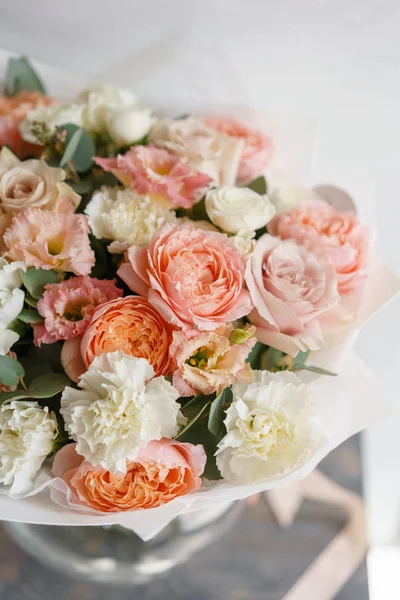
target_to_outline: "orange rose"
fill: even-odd
[[[169,502],[175,498],[199,490],[202,481],[200,477],[205,467],[206,457],[203,446],[177,442],[163,438],[149,443],[139,454],[136,460],[127,463],[127,474],[114,473],[93,466],[76,453],[75,444],[70,444],[61,449],[55,457],[52,471],[55,476],[64,479],[73,494],[73,503],[85,505],[102,512],[117,512],[153,508]]]
[[[32,92],[22,91],[11,97],[3,96],[0,97],[0,147],[7,146],[21,159],[31,155],[40,155],[42,148],[27,142],[22,138],[19,129],[19,125],[25,118],[29,111],[39,106],[53,104],[54,100],[37,91]]]
[[[140,296],[130,296],[123,298],[109,301],[96,310],[86,331],[83,336],[81,344],[81,352],[86,368],[90,365],[94,358],[101,354],[121,350],[125,353],[140,358],[145,358],[153,366],[156,376],[165,375],[172,372],[172,360],[169,354],[169,349],[172,339],[172,329],[149,302]]]

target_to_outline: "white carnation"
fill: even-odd
[[[225,422],[227,433],[218,445],[217,456],[217,465],[224,479],[237,484],[246,484],[260,482],[291,471],[303,464],[314,447],[312,423],[313,411],[313,398],[308,387],[293,373],[285,371],[276,374],[265,371],[254,371],[252,383],[240,383],[233,386],[233,401],[227,412]]]
[[[130,245],[147,245],[155,234],[164,224],[176,221],[175,212],[164,204],[157,202],[148,196],[143,196],[130,189],[121,189],[109,187],[103,187],[94,194],[85,211],[89,219],[89,224],[95,237],[113,240],[107,249],[112,253],[123,253]]]
[[[54,441],[58,434],[57,421],[55,415],[49,411],[48,407],[41,408],[36,402],[20,400],[15,400],[3,405],[0,410],[0,483],[6,486],[10,486],[7,491],[12,495],[24,495],[30,491],[35,477],[47,456],[51,452]]]
[[[30,143],[38,143],[37,139],[32,132],[34,122],[45,123],[50,133],[54,132],[56,127],[67,124],[74,124],[80,127],[83,125],[83,117],[84,105],[80,103],[73,103],[71,104],[56,104],[48,106],[39,107],[30,111],[25,119],[20,125],[20,131],[23,138]]]
[[[244,231],[252,231],[257,230],[263,227],[271,220],[275,213],[275,208],[267,195],[261,195],[248,188],[243,188],[232,186],[223,186],[223,187],[212,189],[207,193],[205,201],[205,207],[210,220],[224,231],[230,233],[236,233],[241,230]]]
[[[126,473],[126,460],[134,460],[141,449],[153,440],[174,437],[182,420],[177,399],[179,395],[173,386],[163,377],[153,378],[154,372],[152,367],[145,359],[132,357],[118,351],[97,356],[87,371],[81,376],[78,390],[67,386],[62,395],[61,410],[68,432],[77,443],[77,452],[83,456],[94,466],[100,466],[108,470]]]
[[[5,355],[19,338],[18,334],[8,329],[9,325],[17,318],[23,307],[25,295],[24,291],[19,289],[22,285],[20,270],[25,270],[27,266],[22,262],[16,262],[8,263],[4,258],[0,257],[0,355]]]

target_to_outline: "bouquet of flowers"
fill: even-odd
[[[0,100],[0,388],[0,514],[1,518],[58,524],[121,523],[148,539],[176,515],[249,495],[306,475],[336,445],[371,422],[381,411],[372,375],[355,356],[343,353],[366,318],[387,299],[377,295],[377,277],[389,298],[397,286],[373,259],[371,230],[350,211],[342,212],[322,199],[316,191],[282,185],[268,175],[268,166],[276,150],[274,139],[231,118],[217,116],[157,118],[127,90],[108,85],[89,88],[67,105],[47,96],[41,81],[26,58],[9,60],[4,95]]]

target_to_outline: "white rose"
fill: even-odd
[[[233,402],[227,410],[225,422],[227,433],[218,446],[217,455],[217,465],[223,478],[233,483],[242,484],[249,484],[263,481],[292,471],[304,463],[314,446],[312,419],[313,415],[313,398],[309,388],[293,373],[285,371],[276,374],[265,371],[254,371],[252,383],[240,383],[233,386]]]
[[[261,195],[248,188],[243,188],[232,186],[225,186],[208,191],[206,196],[205,203],[206,212],[213,223],[224,231],[230,233],[236,233],[241,230],[244,231],[253,231],[263,227],[271,220],[275,213],[275,208],[267,195]]]
[[[55,415],[49,411],[48,407],[41,408],[36,402],[20,400],[15,400],[3,405],[0,409],[0,483],[6,486],[10,486],[7,492],[12,495],[24,495],[30,491],[35,477],[47,456],[51,452],[54,441],[58,434],[57,421]]]
[[[154,372],[152,367],[145,359],[132,357],[119,351],[97,356],[87,371],[81,376],[78,390],[67,386],[62,395],[61,410],[68,432],[77,443],[76,450],[94,466],[101,466],[105,469],[125,473],[127,460],[134,460],[138,454],[150,441],[174,437],[178,431],[178,423],[182,422],[177,390],[163,377],[153,378]]]
[[[201,119],[194,117],[179,119],[162,119],[156,122],[151,131],[149,140],[157,146],[168,149],[187,160],[189,165],[194,169],[210,176],[217,185],[233,185],[236,181],[239,164],[242,153],[243,141],[225,135],[206,125]]]
[[[22,121],[19,128],[22,136],[28,142],[37,144],[39,141],[32,132],[33,124],[35,122],[45,123],[50,133],[54,132],[56,127],[67,124],[74,124],[81,128],[83,124],[83,113],[85,106],[81,103],[73,103],[71,104],[58,104],[37,108],[30,111],[24,121]]]
[[[143,196],[130,189],[121,189],[103,186],[99,191],[95,192],[85,210],[89,220],[89,224],[95,237],[113,240],[107,249],[112,253],[123,253],[130,245],[147,245],[155,234],[164,224],[176,221],[175,212],[163,204],[155,201],[148,196]]]
[[[20,273],[20,269],[25,270],[26,268],[25,264],[21,262],[8,263],[4,258],[0,257],[0,355],[5,355],[19,338],[18,334],[8,329],[9,325],[17,318],[23,307],[25,294],[23,290],[19,289],[22,285],[22,281]]]
[[[85,108],[83,116],[84,126],[88,131],[99,134],[108,133],[115,143],[121,146],[136,142],[145,136],[149,131],[153,122],[150,109],[141,109],[137,104],[135,95],[128,90],[111,85],[100,85],[86,89],[81,93],[80,98],[85,104]]]
[[[63,183],[66,175],[64,169],[48,166],[45,161],[32,159],[21,161],[6,148],[3,148],[0,153],[0,212],[14,214],[28,208],[40,208],[48,210],[57,210],[59,198],[69,198],[75,207],[79,204],[80,198],[67,184]]]

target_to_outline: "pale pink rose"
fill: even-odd
[[[40,106],[46,106],[54,103],[54,100],[45,96],[38,91],[22,91],[12,96],[0,96],[0,148],[5,145],[20,158],[24,158],[28,156],[40,155],[43,150],[42,147],[26,142],[21,136],[19,129],[19,125],[25,118],[29,111]]]
[[[46,284],[43,296],[38,302],[37,309],[40,315],[45,319],[43,323],[35,324],[34,329],[34,343],[39,346],[43,343],[51,343],[61,340],[69,340],[83,334],[89,324],[96,307],[121,296],[123,291],[117,287],[114,280],[101,280],[87,276],[81,276],[71,278],[60,283]]]
[[[319,256],[293,241],[280,239],[265,233],[257,242],[254,253],[248,261],[246,269],[246,280],[255,308],[249,317],[250,321],[256,326],[259,341],[294,356],[300,350],[318,350],[323,344],[324,338],[320,318],[339,302],[335,270],[331,262],[323,256]]]
[[[200,393],[207,395],[220,391],[234,383],[251,380],[251,366],[245,361],[256,341],[254,326],[243,330],[234,330],[232,324],[222,326],[211,332],[200,332],[196,330],[174,332],[170,352],[179,368],[173,373],[173,384],[182,396],[191,396]]]
[[[315,249],[319,252],[326,250],[334,265],[337,274],[339,294],[345,294],[352,291],[361,285],[367,275],[369,254],[371,247],[371,233],[368,227],[360,223],[352,212],[340,212],[322,200],[310,200],[301,203],[297,209],[290,213],[283,213],[276,216],[268,225],[268,231],[273,235],[277,235],[284,239],[293,239],[311,249]]]
[[[170,201],[173,205],[187,208],[191,208],[195,202],[199,201],[205,193],[212,181],[210,177],[193,169],[181,158],[175,154],[165,149],[161,149],[151,146],[134,146],[125,155],[119,155],[115,158],[94,158],[95,162],[106,171],[110,171],[125,185],[131,187],[141,194],[154,194],[161,200]]]
[[[190,329],[195,325],[200,329],[213,330],[223,323],[230,322],[247,315],[253,309],[249,293],[244,286],[244,274],[245,260],[241,253],[229,241],[225,234],[197,229],[193,223],[186,222],[182,224],[167,224],[153,238],[148,249],[133,245],[127,252],[128,261],[120,266],[118,274],[133,291],[147,298],[152,303],[168,322],[184,329]]]
[[[95,256],[90,246],[89,237],[89,229],[86,216],[68,211],[57,213],[35,208],[25,210],[14,216],[9,227],[5,231],[3,239],[3,256],[12,261],[23,261],[29,267],[41,268],[74,273],[76,275],[88,275],[95,263]]]
[[[238,183],[247,183],[251,181],[261,174],[267,166],[273,153],[273,145],[270,139],[258,131],[249,128],[233,119],[227,117],[207,116],[202,119],[207,125],[229,136],[243,141],[243,147],[237,177]]]
[[[83,505],[102,512],[117,512],[153,508],[169,502],[175,498],[195,492],[201,487],[201,475],[205,469],[206,456],[203,446],[177,442],[163,438],[157,441],[151,441],[145,448],[140,450],[138,457],[132,462],[128,461],[126,474],[115,473],[93,466],[76,453],[75,444],[70,444],[61,449],[55,456],[52,471],[53,475],[64,480],[72,493],[72,506]]]

